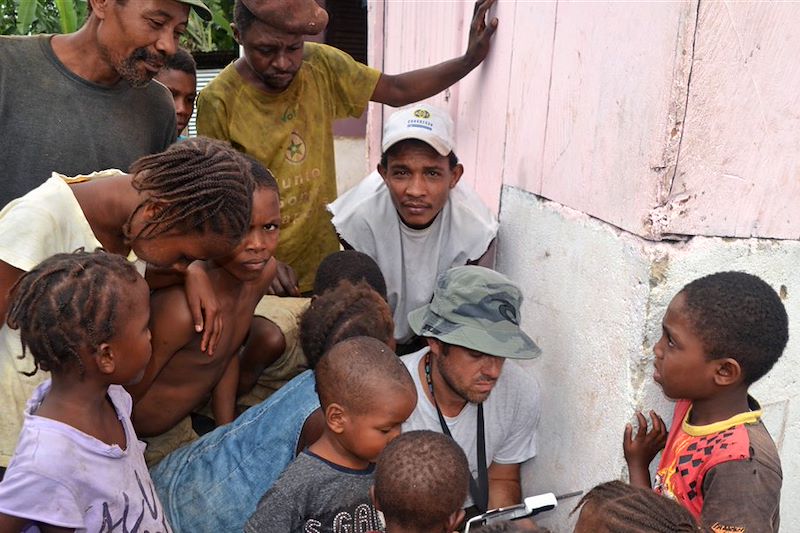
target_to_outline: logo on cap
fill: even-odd
[[[431,117],[430,112],[424,109],[418,109],[414,111],[414,116],[418,118],[421,118],[426,119]]]

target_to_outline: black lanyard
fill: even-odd
[[[481,513],[488,511],[488,474],[486,462],[486,455],[484,421],[483,409],[482,402],[477,405],[477,458],[478,478],[477,482],[470,474],[470,494],[474,504]],[[451,433],[442,413],[435,398],[431,376],[430,359],[430,352],[425,357],[425,369],[426,379],[440,423],[443,433],[452,439]]]

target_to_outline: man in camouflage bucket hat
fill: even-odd
[[[439,276],[431,303],[408,314],[409,322],[414,332],[427,339],[428,347],[402,358],[414,379],[419,399],[415,410],[403,426],[403,431],[426,429],[440,431],[453,437],[466,452],[473,478],[470,484],[470,494],[465,504],[468,517],[491,508],[513,505],[521,502],[520,464],[536,454],[536,433],[539,417],[539,386],[531,372],[506,359],[530,359],[540,355],[540,350],[531,338],[520,329],[522,295],[518,287],[502,274],[477,266],[454,267]]]

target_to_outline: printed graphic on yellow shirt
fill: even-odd
[[[306,145],[302,137],[298,133],[293,131],[290,136],[290,143],[285,154],[286,160],[293,163],[300,163],[306,158]]]

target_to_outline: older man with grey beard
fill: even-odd
[[[83,26],[72,34],[17,37],[0,37],[0,129],[3,133],[3,148],[0,152],[0,207],[31,190],[49,178],[52,170],[68,175],[86,174],[100,169],[117,168],[124,170],[140,156],[163,151],[175,140],[175,112],[169,90],[151,80],[177,48],[179,36],[185,32],[191,7],[208,21],[212,14],[201,0],[89,0],[89,15]]]

